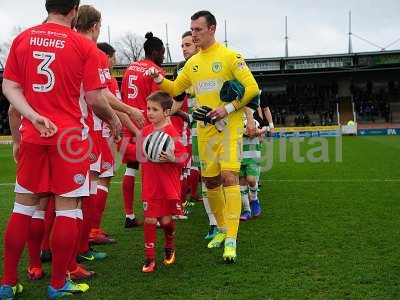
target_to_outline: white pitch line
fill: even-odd
[[[371,179],[365,178],[367,179],[264,179],[259,181],[264,182],[275,182],[298,183],[369,183],[367,182],[374,183],[398,182],[400,182],[400,178],[396,178],[376,179]],[[0,186],[13,186],[16,184],[14,183],[0,183]],[[123,183],[120,181],[113,181],[110,183],[115,185],[119,184]],[[140,181],[135,181],[136,185],[140,183]]]

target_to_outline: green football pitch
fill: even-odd
[[[97,247],[110,255],[104,261],[87,264],[88,268],[96,271],[96,276],[89,282],[91,290],[77,299],[248,299],[400,299],[400,137],[345,137],[342,141],[331,138],[327,139],[328,147],[318,154],[318,144],[310,145],[311,139],[297,145],[292,142],[284,143],[276,141],[269,150],[270,158],[263,160],[271,169],[261,175],[262,188],[259,196],[263,209],[262,217],[241,224],[238,245],[238,262],[232,266],[222,263],[222,249],[207,249],[204,238],[207,228],[207,220],[201,203],[196,204],[189,220],[178,221],[177,234],[177,264],[167,268],[160,264],[155,274],[141,274],[143,258],[143,228],[123,229],[124,220],[120,182],[124,168],[120,167],[112,185],[103,226],[117,240],[117,244]],[[13,183],[15,179],[15,165],[11,156],[11,147],[2,145],[0,151],[0,232],[2,236],[13,202]],[[45,299],[49,277],[31,284],[26,277],[26,251],[20,265],[20,279],[25,289],[21,299]],[[162,235],[159,231],[158,258],[162,259]],[[138,199],[134,205],[141,218],[141,207]],[[314,163],[311,158],[318,155],[325,160]],[[49,274],[49,265],[45,264],[45,271]],[[137,200],[140,186],[137,182]],[[0,247],[2,253],[2,239]]]

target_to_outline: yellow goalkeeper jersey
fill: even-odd
[[[243,111],[240,109],[257,95],[259,91],[258,85],[241,55],[229,49],[217,42],[216,42],[206,50],[201,50],[187,61],[184,67],[178,75],[175,81],[164,79],[160,85],[161,89],[169,93],[172,97],[179,95],[187,89],[192,86],[194,90],[197,100],[199,106],[207,106],[213,109],[219,107],[223,106],[227,103],[222,102],[220,98],[220,91],[224,82],[229,80],[236,79],[245,87],[245,93],[242,99],[232,102],[237,110],[229,115],[228,124],[234,124],[241,127]]]

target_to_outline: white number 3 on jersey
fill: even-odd
[[[51,63],[55,60],[55,53],[45,52],[34,51],[33,53],[33,57],[43,61],[38,65],[37,69],[37,73],[41,75],[43,75],[47,77],[47,82],[44,84],[33,84],[32,86],[34,91],[43,93],[44,92],[48,92],[52,90],[54,86],[55,82],[55,76],[53,72],[50,68]]]

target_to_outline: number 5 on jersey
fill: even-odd
[[[51,63],[55,60],[55,53],[45,52],[34,51],[33,53],[33,57],[43,61],[38,65],[37,69],[37,73],[41,75],[43,75],[47,77],[47,82],[44,84],[33,84],[32,86],[34,91],[37,92],[42,93],[51,91],[54,87],[55,81],[55,76],[53,72],[50,68]]]
[[[128,99],[135,99],[138,95],[138,88],[134,81],[137,80],[138,76],[134,75],[129,75],[128,80]]]

